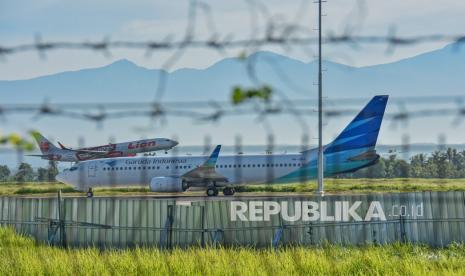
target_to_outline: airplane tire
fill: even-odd
[[[230,187],[227,187],[223,189],[223,194],[226,196],[230,196],[234,195],[235,191],[235,189]]]
[[[206,192],[207,194],[207,196],[217,196],[218,194],[218,189],[217,191],[216,187],[208,187]]]
[[[87,193],[87,197],[90,198],[92,198],[94,196],[92,188],[89,188]]]

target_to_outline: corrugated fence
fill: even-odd
[[[137,246],[156,246],[164,248],[215,245],[232,245],[265,247],[295,244],[302,245],[318,245],[326,242],[345,245],[378,244],[392,243],[396,241],[429,244],[436,247],[445,246],[453,242],[465,242],[465,199],[464,192],[426,192],[359,195],[330,195],[322,198],[316,196],[268,197],[250,198],[246,197],[189,200],[189,198],[167,199],[144,197],[140,198],[98,197],[92,199],[71,197],[37,198],[0,197],[1,224],[14,227],[18,232],[28,234],[40,241],[45,241],[55,245],[72,246],[122,247]],[[303,204],[311,200],[318,207],[319,219],[310,221],[298,216]],[[245,220],[233,212],[237,207],[246,207]],[[265,206],[273,206],[272,213],[267,221]],[[365,221],[370,210],[374,217]],[[353,210],[363,221],[357,220]],[[281,206],[281,211],[276,209],[277,205]],[[255,216],[258,220],[250,221]]]

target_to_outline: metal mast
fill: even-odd
[[[319,22],[318,31],[318,164],[317,168],[318,172],[318,194],[323,196],[324,192],[324,159],[323,152],[322,119],[322,104],[323,106],[322,97],[322,0],[318,0],[318,7],[319,11],[318,16],[318,24]]]

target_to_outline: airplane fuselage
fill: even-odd
[[[81,148],[77,150],[57,149],[50,150],[46,156],[42,157],[42,159],[59,161],[70,162],[76,162],[95,159],[119,157],[134,156],[138,153],[150,152],[162,150],[168,150],[177,145],[177,142],[169,139],[161,138],[157,138],[153,139],[147,139],[128,142],[103,145],[101,146]],[[103,151],[108,152],[103,156],[86,152],[79,152],[79,150],[90,151]]]
[[[93,160],[82,162],[73,167],[62,172],[58,177],[59,181],[72,185],[78,190],[84,191],[90,187],[148,186],[153,177],[180,177],[207,161],[208,156],[179,156],[177,157],[129,157]],[[218,186],[235,185],[251,183],[257,184],[262,183],[282,183],[297,182],[316,178],[316,160],[312,154],[287,154],[275,155],[270,154],[266,155],[239,155],[219,156],[214,170],[228,179],[226,183],[217,183]],[[352,161],[347,158],[357,156],[363,152],[351,151],[344,155],[338,154],[338,157],[328,155],[326,159],[326,167],[325,174],[329,175],[364,167],[376,161],[379,156],[372,156],[362,160]],[[205,183],[200,183],[200,186],[205,186]]]

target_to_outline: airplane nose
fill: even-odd
[[[172,140],[172,143],[173,147],[177,146],[179,143],[176,141]]]

